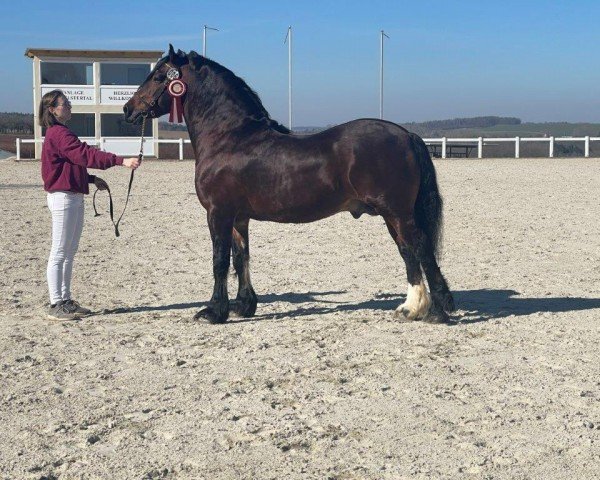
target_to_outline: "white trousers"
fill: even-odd
[[[47,267],[47,277],[50,301],[51,304],[72,299],[70,290],[74,257],[78,249],[84,221],[84,197],[83,193],[61,192],[54,192],[47,195],[48,207],[52,215],[52,245]]]

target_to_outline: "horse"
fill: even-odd
[[[289,223],[314,222],[340,212],[350,212],[355,219],[364,214],[381,216],[405,263],[408,282],[407,298],[395,311],[401,321],[421,320],[433,323],[447,323],[455,302],[437,262],[441,242],[443,205],[432,160],[425,144],[419,136],[392,122],[375,119],[358,119],[309,135],[297,135],[271,118],[255,92],[239,77],[222,65],[192,51],[186,53],[169,46],[169,53],[159,61],[123,109],[126,122],[139,124],[144,116],[158,117],[168,112],[176,99],[166,92],[174,78],[184,82],[186,87],[180,101],[195,156],[195,187],[198,199],[205,209],[212,242],[214,287],[210,302],[193,317],[215,325],[226,322],[230,313],[247,318],[255,314],[258,300],[250,279],[249,220]],[[228,300],[227,279],[231,257],[239,283],[236,300]],[[428,293],[423,274],[429,286]]]

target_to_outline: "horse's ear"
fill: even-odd
[[[176,55],[176,54],[172,45],[173,44],[169,44],[169,54],[168,52],[169,57],[169,61],[172,63]]]

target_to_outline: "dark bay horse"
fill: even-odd
[[[188,87],[182,99],[183,111],[195,155],[195,185],[198,198],[206,210],[213,247],[214,292],[208,305],[195,315],[212,323],[224,323],[231,312],[244,317],[254,316],[257,305],[257,297],[250,281],[248,228],[250,219],[289,223],[312,222],[346,210],[358,219],[363,213],[382,216],[406,266],[409,286],[406,300],[395,312],[407,319],[439,323],[448,321],[448,312],[454,311],[454,301],[436,260],[442,227],[442,200],[438,190],[435,169],[425,144],[420,137],[391,122],[373,119],[361,119],[337,126],[313,135],[292,135],[288,129],[271,119],[256,93],[241,79],[225,67],[192,51],[187,54],[170,46],[168,55],[161,59],[123,110],[128,122],[139,122],[144,114],[157,117],[169,112],[172,100],[167,91],[171,78],[178,76]],[[227,280],[231,252],[239,284],[236,300],[228,301]],[[430,294],[424,284],[423,271],[428,282]]]

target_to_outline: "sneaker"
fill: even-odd
[[[60,301],[55,304],[50,306],[47,317],[53,320],[80,320],[80,315],[70,310],[64,302]]]
[[[92,311],[91,310],[81,306],[79,303],[71,299],[64,301],[64,303],[63,303],[70,312],[75,313],[81,315],[88,315],[92,313]]]

